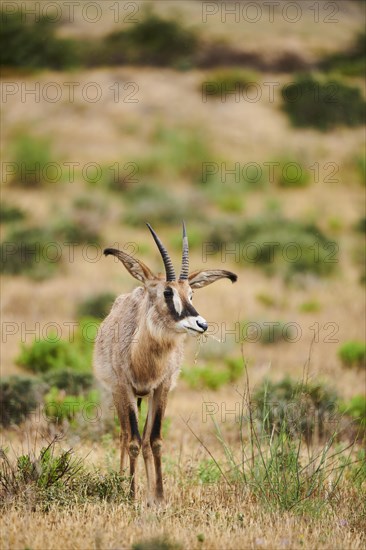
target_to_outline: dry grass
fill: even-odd
[[[1,542],[4,549],[24,548],[41,549],[72,548],[83,550],[87,548],[107,549],[118,548],[130,548],[131,544],[144,540],[159,537],[180,543],[183,548],[220,550],[226,548],[231,550],[256,548],[271,549],[291,548],[348,549],[361,550],[365,543],[361,524],[357,528],[342,518],[352,515],[353,502],[348,495],[340,495],[339,510],[328,517],[319,519],[295,518],[290,514],[278,515],[269,513],[243,495],[232,494],[223,488],[183,488],[171,483],[166,504],[160,511],[150,511],[143,506],[87,505],[80,508],[63,510],[53,509],[46,515],[31,511],[26,507],[8,512],[1,522]],[[189,525],[189,529],[181,528]]]
[[[17,503],[8,505],[2,510],[1,525],[1,544],[3,549],[24,548],[41,549],[45,548],[54,549],[62,547],[79,549],[92,548],[128,548],[141,540],[161,538],[180,544],[183,548],[230,549],[264,548],[268,549],[281,548],[362,549],[365,543],[364,520],[362,505],[362,495],[345,479],[327,507],[314,513],[298,514],[269,510],[253,495],[248,486],[238,485],[230,487],[224,482],[202,483],[197,476],[197,468],[207,456],[201,446],[188,430],[183,429],[184,423],[174,417],[172,432],[166,443],[165,470],[166,503],[157,509],[147,508],[144,495],[145,478],[141,459],[139,471],[139,489],[136,503],[117,504],[102,502],[98,504],[88,503],[50,504],[46,513],[35,503],[31,492]],[[103,446],[85,441],[74,444],[78,458],[87,456],[87,462],[96,466],[117,466],[116,441],[105,442]],[[205,433],[200,435],[219,461],[224,457],[209,425],[204,426]],[[27,449],[30,443],[20,442],[27,435],[11,433],[13,452],[20,448]],[[28,426],[28,434],[33,442],[35,432]],[[194,427],[199,424],[191,417],[190,424]],[[42,438],[38,436],[37,445],[41,446]],[[65,440],[62,447],[67,447]]]

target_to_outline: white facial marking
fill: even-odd
[[[173,301],[174,307],[178,315],[180,315],[182,312],[183,307],[182,304],[181,300],[178,293],[176,289],[173,288]]]
[[[203,325],[206,324],[206,320],[202,317],[198,315],[199,316],[190,316],[185,318],[180,321],[179,320],[178,326],[183,330],[193,335],[196,335],[205,332],[205,330],[197,324],[197,321]]]

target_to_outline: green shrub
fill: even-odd
[[[366,428],[366,397],[363,395],[356,395],[348,401],[340,403],[340,411],[350,417],[358,423],[362,428]]]
[[[255,407],[255,415],[263,430],[271,434],[274,429],[276,433],[284,432],[294,437],[303,436],[309,442],[317,431],[320,438],[329,436],[335,429],[334,423],[337,398],[336,392],[321,383],[299,383],[286,376],[284,379],[276,383],[269,380],[263,382],[254,393],[253,400]]]
[[[23,210],[15,206],[10,205],[4,202],[3,201],[0,205],[0,222],[2,223],[6,223],[10,222],[17,221],[24,219],[26,216]]]
[[[60,242],[80,244],[89,243],[98,244],[100,240],[99,230],[92,217],[88,215],[84,216],[76,213],[72,213],[69,218],[62,219],[55,223],[53,230],[56,238]]]
[[[215,202],[223,212],[234,213],[240,213],[243,209],[243,201],[239,199],[236,195],[228,194],[222,194],[216,197]]]
[[[308,185],[310,181],[310,175],[309,171],[305,168],[299,160],[294,158],[289,157],[285,158],[278,159],[272,162],[278,162],[279,164],[277,171],[277,186],[284,188],[300,188],[304,187]]]
[[[89,243],[98,244],[100,237],[92,219],[74,217],[67,220],[56,221],[55,224],[46,228],[21,226],[11,229],[0,246],[0,272],[5,274],[16,275],[24,274],[39,280],[47,278],[55,274],[61,262],[64,243],[71,243],[76,244]]]
[[[195,366],[191,368],[183,368],[182,373],[182,378],[186,381],[190,388],[199,390],[206,389],[217,390],[223,385],[234,382],[239,379],[242,374],[244,368],[242,359],[228,358],[224,367],[217,368],[210,364],[203,366]]]
[[[241,262],[251,265],[260,265],[270,274],[278,272],[288,279],[299,273],[313,273],[319,276],[324,276],[332,273],[338,261],[337,256],[338,247],[337,243],[327,238],[318,227],[314,225],[286,219],[276,215],[266,215],[242,224],[230,222],[217,223],[208,235],[207,240],[214,250],[221,251],[224,244],[240,243],[239,258]]]
[[[320,311],[321,307],[320,303],[316,300],[310,300],[305,302],[304,302],[300,305],[299,309],[301,312],[308,313],[312,313]]]
[[[228,370],[224,370],[222,369],[218,370],[210,364],[206,366],[196,366],[192,368],[183,368],[181,378],[185,380],[191,389],[200,390],[205,389],[218,390],[222,386],[226,384],[230,381],[230,374]]]
[[[45,410],[45,414],[48,420],[56,424],[61,424],[65,421],[69,421],[73,425],[78,419],[86,422],[95,417],[95,408],[98,407],[100,400],[97,390],[91,390],[87,395],[71,395],[67,394],[62,390],[54,387],[44,396]]]
[[[250,89],[250,85],[257,84],[258,80],[258,76],[256,73],[247,71],[240,69],[231,69],[221,69],[208,74],[202,83],[200,89],[204,97],[221,98],[223,102],[228,98],[233,98],[233,92],[234,90],[241,99],[245,91],[251,98]]]
[[[107,316],[111,309],[113,303],[116,297],[114,293],[108,292],[104,292],[86,299],[79,304],[77,311],[77,317],[91,317],[96,318],[103,319]]]
[[[265,292],[259,292],[255,297],[258,302],[264,306],[270,308],[275,307],[277,303],[275,298],[269,294]]]
[[[15,376],[11,376],[0,381],[0,424],[5,427],[14,424],[19,424],[26,419],[29,414],[35,409],[41,398],[42,389],[37,380],[30,378]]]
[[[194,32],[183,27],[180,22],[172,19],[165,19],[147,9],[140,21],[133,24],[129,29],[113,32],[104,39],[103,57],[107,64],[119,64],[123,63],[149,65],[185,67],[190,65],[198,44],[196,36]]]
[[[366,234],[366,216],[362,216],[355,225],[355,230],[359,232],[364,233]]]
[[[86,470],[83,461],[75,457],[72,449],[64,450],[58,448],[58,439],[54,438],[47,446],[42,448],[37,456],[33,451],[17,456],[15,462],[9,459],[6,452],[1,449],[0,458],[0,494],[2,507],[17,504],[27,504],[31,502],[33,507],[42,511],[47,512],[54,506],[57,511],[61,505],[70,508],[74,506],[79,507],[81,503],[106,501],[119,503],[126,502],[128,485],[127,480],[115,472],[103,474],[97,469],[90,471]]]
[[[205,459],[200,462],[198,467],[197,476],[199,481],[203,484],[210,484],[215,483],[219,481],[221,477],[221,473],[217,465],[214,460],[210,459]]]
[[[343,366],[351,368],[355,367],[358,368],[365,368],[366,364],[366,343],[358,341],[350,341],[344,343],[338,350],[338,355],[342,362]]]
[[[258,341],[263,344],[272,344],[284,341],[292,341],[294,337],[293,330],[290,324],[279,321],[266,321],[262,322],[249,322],[241,324],[241,333],[244,337],[245,340],[254,341]]]
[[[57,172],[48,164],[54,162],[52,155],[49,139],[36,137],[24,132],[17,135],[12,144],[13,154],[13,161],[16,167],[16,173],[13,177],[12,183],[27,188],[37,188],[57,177]]]
[[[49,339],[35,340],[31,345],[22,344],[21,352],[16,361],[17,364],[35,373],[44,373],[56,369],[63,369],[67,367],[75,369],[81,369],[85,368],[83,358],[78,352],[75,345],[54,336],[54,339]]]
[[[356,170],[356,172],[359,178],[360,183],[364,186],[366,185],[366,156],[364,152],[362,152],[357,155],[356,155],[354,159],[354,163]]]
[[[144,178],[170,178],[179,176],[187,179],[193,183],[201,183],[205,177],[203,170],[204,163],[214,158],[214,155],[209,145],[209,141],[200,129],[183,127],[179,128],[167,128],[158,126],[153,133],[151,140],[151,149],[144,157],[138,158],[136,162],[139,178],[142,178],[142,185],[146,185]],[[148,184],[151,189],[145,189],[152,198],[156,197],[156,191],[162,190],[160,184],[156,185],[154,190],[152,185]],[[140,186],[140,196],[143,190],[140,184],[139,186],[130,186],[127,190],[127,195],[134,196]]]
[[[238,380],[242,375],[244,371],[244,365],[243,360],[240,356],[239,358],[227,358],[226,360],[226,364],[229,374],[229,380],[230,382],[234,382]]]
[[[159,197],[155,199],[149,198],[144,199],[134,205],[134,208],[129,209],[124,215],[122,219],[123,223],[136,227],[140,227],[148,220],[154,226],[158,226],[162,224],[171,225],[175,225],[180,224],[182,219],[188,219],[192,216],[192,212],[183,202],[173,195],[162,191]]]
[[[61,339],[55,334],[51,334],[45,339],[36,339],[32,344],[28,345],[22,344],[21,352],[16,361],[18,365],[34,372],[44,373],[50,371],[57,370],[61,371],[66,368],[70,368],[83,373],[89,373],[92,361],[93,346],[100,322],[100,320],[90,317],[86,317],[79,320],[79,324],[69,341]],[[60,374],[61,377],[66,374]]]
[[[80,372],[70,368],[57,368],[59,369],[46,371],[43,375],[42,379],[48,388],[54,387],[60,390],[64,390],[67,394],[78,395],[84,393],[92,388],[94,383],[94,379],[91,372]]]
[[[193,183],[201,182],[202,178],[202,163],[213,157],[213,154],[210,149],[207,138],[200,129],[172,128],[170,129],[162,127],[157,129],[154,136],[154,143],[159,147],[163,147],[163,163],[165,163],[178,174],[188,179]]]
[[[329,130],[340,125],[355,126],[364,124],[365,110],[366,103],[359,88],[346,85],[339,81],[328,80],[317,78],[311,75],[306,74],[297,76],[294,82],[283,87],[282,92],[284,103],[284,109],[295,127],[314,127],[322,131]]]
[[[355,76],[364,77],[366,70],[365,49],[366,33],[365,32],[358,34],[358,35],[349,50],[337,52],[328,56],[320,62],[320,68],[327,72],[336,72],[343,75],[352,77]]]
[[[43,279],[52,276],[56,271],[59,262],[61,258],[60,249],[54,234],[51,229],[39,227],[29,227],[27,228],[14,228],[7,236],[6,240],[1,243],[1,250],[0,271],[5,274],[16,275],[23,274],[28,275],[35,279]]]
[[[1,56],[1,65],[11,67],[31,69],[44,68],[46,67],[58,70],[70,67],[77,64],[77,50],[74,42],[68,39],[60,39],[55,36],[56,25],[49,18],[42,16],[37,22],[34,17],[27,18],[25,13],[19,10],[14,13],[8,13],[3,10],[0,13],[1,20],[0,35],[0,40],[3,45]]]
[[[221,466],[217,463],[223,478],[230,487],[230,491],[244,491],[247,496],[262,504],[270,512],[288,511],[293,514],[319,517],[319,513],[327,506],[332,510],[332,504],[342,478],[349,475],[360,489],[365,479],[364,452],[360,456],[360,460],[355,463],[353,453],[351,457],[352,444],[341,445],[337,439],[337,425],[329,426],[324,423],[329,411],[331,424],[335,402],[335,394],[320,384],[297,383],[289,378],[279,383],[264,383],[252,396],[248,384],[244,389],[241,412],[234,445],[232,429],[226,438],[218,420],[219,410],[212,415],[216,438],[220,443],[227,462]],[[315,422],[323,430],[324,442],[316,441],[316,445],[311,445],[307,436],[308,431],[315,434]],[[204,445],[205,450],[213,457],[211,451]],[[311,407],[314,409],[312,418]]]

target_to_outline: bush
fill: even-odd
[[[0,381],[0,424],[5,427],[14,424],[19,424],[26,419],[29,414],[35,409],[41,397],[42,389],[37,380],[30,378],[15,376],[11,376]]]
[[[51,230],[40,227],[29,227],[27,228],[15,228],[8,234],[6,240],[1,243],[1,252],[0,269],[1,273],[13,275],[25,274],[37,279],[43,279],[53,275],[60,260],[60,254],[55,252],[53,245],[55,244],[57,239]]]
[[[219,481],[221,477],[221,473],[214,460],[210,459],[205,459],[200,462],[198,468],[197,476],[199,480],[202,484],[210,484],[215,483]]]
[[[215,369],[212,365],[209,365],[200,367],[196,366],[192,368],[183,368],[181,376],[183,380],[185,380],[191,389],[200,390],[205,389],[218,390],[222,386],[226,384],[230,381],[230,373],[226,370],[221,369],[219,370]]]
[[[340,125],[355,126],[364,124],[365,110],[366,103],[359,88],[346,85],[339,81],[317,79],[313,76],[305,74],[297,77],[294,82],[283,87],[282,92],[284,103],[284,109],[295,127],[306,127],[311,126],[323,131],[329,130]]]
[[[358,424],[364,429],[366,429],[366,397],[363,395],[356,395],[347,402],[341,402],[340,407],[341,412],[352,418]]]
[[[57,424],[61,424],[66,421],[67,421],[74,425],[77,419],[82,420],[86,422],[95,417],[95,409],[99,404],[100,399],[97,390],[93,390],[85,395],[71,395],[67,394],[62,390],[54,387],[44,396],[45,408],[45,415],[50,422]]]
[[[299,309],[301,312],[308,313],[312,313],[317,312],[321,310],[321,304],[316,300],[310,300],[305,302],[304,302],[300,305]]]
[[[245,388],[235,444],[232,445],[232,431],[226,438],[217,417],[220,411],[212,415],[216,438],[222,446],[222,453],[226,458],[226,462],[222,467],[216,463],[223,477],[230,487],[263,504],[268,511],[277,513],[287,511],[291,513],[317,517],[326,505],[332,510],[334,499],[337,495],[341,478],[350,475],[353,482],[357,482],[357,487],[361,488],[365,480],[364,453],[359,454],[359,461],[354,462],[354,457],[351,453],[354,442],[342,446],[336,441],[337,427],[325,429],[325,421],[328,412],[333,413],[335,394],[320,384],[297,383],[288,378],[279,383],[264,383],[252,397],[248,383]],[[323,426],[324,435],[329,434],[324,442],[316,441],[316,445],[311,445],[301,437],[314,428],[309,408],[314,404],[314,416],[319,426]],[[204,446],[212,458],[212,452]],[[282,404],[282,409],[277,405]]]
[[[32,16],[32,19],[27,19],[26,14],[20,10],[14,13],[8,13],[3,10],[0,13],[1,20],[0,33],[0,40],[3,45],[1,56],[1,65],[5,66],[30,69],[44,68],[46,67],[58,70],[70,67],[77,64],[77,54],[74,42],[70,40],[60,39],[55,36],[56,27],[54,22],[51,22],[49,18],[41,16],[37,22]]]
[[[250,85],[257,84],[258,80],[257,74],[239,69],[221,69],[207,75],[200,88],[204,97],[221,98],[222,101],[225,101],[227,97],[234,98],[233,92],[235,91],[238,96],[242,97],[244,92],[250,97]]]
[[[210,364],[203,366],[196,366],[192,368],[184,368],[182,371],[182,377],[188,384],[190,388],[199,390],[206,389],[217,390],[222,386],[229,383],[232,383],[239,379],[243,372],[244,367],[242,359],[229,358],[226,361],[225,367],[216,368]]]
[[[342,362],[343,366],[350,368],[356,367],[357,368],[365,368],[366,364],[366,343],[358,341],[350,341],[345,343],[340,347],[338,351],[338,355]]]
[[[56,223],[53,230],[57,240],[61,242],[73,243],[77,244],[88,243],[98,244],[100,242],[100,238],[98,230],[93,222],[92,217],[88,215],[84,216],[75,214],[72,214],[70,218],[62,220]]]
[[[364,152],[360,153],[354,157],[353,162],[356,169],[356,172],[359,178],[360,183],[364,186],[365,186],[366,182],[366,156]]]
[[[272,162],[279,162],[277,184],[279,187],[286,188],[300,188],[304,187],[308,185],[310,181],[310,175],[309,171],[305,168],[299,160],[295,158],[287,157],[289,158],[281,158]]]
[[[104,39],[103,54],[104,61],[108,64],[119,64],[123,63],[149,65],[166,66],[172,65],[183,68],[191,65],[192,57],[196,50],[198,43],[195,33],[183,27],[178,21],[163,18],[146,9],[140,22],[135,23],[127,30],[113,32]]]
[[[364,32],[358,35],[349,50],[335,53],[328,56],[320,62],[320,68],[327,72],[336,72],[346,76],[355,76],[364,77],[366,70],[366,63],[364,54],[365,50],[366,33]]]
[[[137,159],[138,175],[143,179],[145,176],[159,178],[163,177],[168,178],[180,176],[188,180],[193,183],[202,183],[204,178],[203,171],[203,163],[215,157],[208,144],[207,138],[200,130],[192,128],[170,128],[158,127],[152,136],[152,144],[151,151],[144,157]],[[134,196],[140,187],[140,196],[143,189],[140,186],[130,187],[127,190],[127,195]],[[161,190],[161,186],[158,184],[154,191],[153,186],[149,185],[150,189],[145,189],[149,194],[155,196],[157,191]]]
[[[292,341],[293,337],[293,331],[290,324],[279,321],[265,321],[261,322],[244,322],[241,326],[241,334],[244,340],[259,342],[263,344],[273,344],[282,341]]]
[[[359,232],[364,233],[366,234],[366,216],[362,216],[355,225],[355,230]]]
[[[40,280],[52,276],[56,271],[62,259],[62,247],[64,243],[80,244],[85,243],[99,243],[99,234],[92,219],[81,216],[59,221],[52,226],[46,228],[40,227],[16,227],[9,232],[5,240],[1,243],[0,272],[5,274],[16,275],[24,274]]]
[[[58,438],[54,438],[47,446],[42,448],[38,456],[32,452],[17,456],[15,463],[10,461],[6,453],[2,449],[0,456],[0,493],[2,506],[24,503],[47,513],[53,505],[58,510],[60,506],[69,507],[73,505],[78,506],[82,503],[103,501],[121,503],[127,501],[127,480],[115,472],[104,474],[97,470],[87,471],[82,460],[75,457],[72,449],[65,450],[57,449]],[[122,483],[126,481],[125,487]]]
[[[10,205],[5,203],[6,202],[2,202],[0,205],[0,222],[2,223],[6,223],[10,222],[17,221],[24,219],[26,216],[23,210],[15,206]]]
[[[32,344],[28,345],[23,344],[20,355],[16,359],[16,364],[36,373],[44,373],[56,369],[63,369],[67,367],[74,369],[85,369],[86,365],[82,356],[78,351],[75,346],[64,340],[58,339],[52,339],[35,340]]]
[[[92,388],[94,383],[94,379],[92,373],[88,372],[81,372],[74,370],[71,368],[59,368],[56,370],[51,370],[47,371],[43,374],[42,379],[48,388],[54,387],[60,390],[64,390],[67,394],[76,395],[84,393]]]
[[[293,437],[303,436],[310,442],[316,431],[320,438],[329,436],[334,430],[334,413],[336,408],[337,398],[336,392],[321,383],[299,383],[286,376],[284,379],[277,383],[267,380],[262,383],[254,393],[253,400],[255,407],[256,417],[265,432],[271,433],[274,429],[276,433],[285,432]]]
[[[100,319],[104,319],[110,311],[116,296],[110,292],[104,292],[94,296],[88,298],[79,304],[77,311],[77,315],[80,319],[80,317],[91,317]]]
[[[13,178],[12,183],[27,188],[38,188],[48,181],[57,175],[52,173],[49,164],[55,160],[52,157],[51,149],[49,140],[45,138],[34,137],[27,133],[20,133],[14,141],[12,146],[13,150],[13,158],[17,171]]]
[[[286,219],[276,215],[269,215],[248,222],[242,225],[235,223],[216,224],[209,234],[207,240],[217,251],[222,250],[222,243],[241,243],[240,260],[251,265],[258,265],[264,267],[268,274],[281,273],[288,279],[299,273],[313,273],[320,276],[330,275],[337,264],[337,243],[327,238],[317,226]]]
[[[135,202],[133,208],[128,209],[126,213],[123,215],[122,222],[135,227],[140,227],[144,225],[147,219],[153,226],[159,226],[163,224],[168,225],[180,225],[183,218],[187,221],[195,217],[192,201],[187,201],[163,190],[161,190],[160,194],[155,197],[147,197]]]

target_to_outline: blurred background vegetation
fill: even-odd
[[[1,30],[4,103],[1,142],[3,164],[1,219],[2,320],[6,325],[6,345],[2,358],[2,424],[7,426],[25,419],[38,403],[58,403],[57,414],[49,411],[48,421],[73,423],[84,403],[99,400],[91,378],[92,338],[85,338],[85,326],[93,332],[119,293],[132,289],[135,283],[121,267],[101,258],[101,249],[114,243],[138,255],[155,270],[161,270],[160,259],[144,225],[151,222],[178,263],[181,245],[180,226],[183,217],[188,224],[192,269],[207,266],[228,268],[240,274],[236,287],[218,285],[195,295],[198,310],[222,330],[202,344],[199,350],[190,342],[180,388],[187,393],[206,390],[215,392],[244,380],[239,338],[228,333],[237,321],[242,329],[254,320],[262,330],[257,340],[243,345],[262,407],[264,391],[283,403],[299,397],[296,380],[301,374],[313,339],[312,369],[323,378],[319,386],[309,385],[301,390],[320,411],[331,399],[360,426],[366,403],[360,390],[365,374],[363,301],[365,280],[364,143],[365,106],[363,4],[352,0],[338,2],[337,23],[328,22],[325,2],[319,2],[320,19],[303,5],[302,18],[295,24],[284,21],[280,6],[274,7],[274,23],[265,14],[256,25],[216,15],[203,20],[200,2],[135,2],[136,13],[129,16],[118,1],[119,17],[100,2],[101,20],[93,25],[78,12],[73,20],[55,17],[51,10],[37,18],[27,12],[36,3],[27,1],[25,13],[3,5]],[[284,328],[290,322],[301,328],[301,337],[294,343]],[[300,432],[311,436],[312,427],[305,418]],[[48,322],[56,323],[61,332],[43,331]],[[267,420],[274,426],[282,419],[280,412]],[[77,329],[71,342],[68,323],[76,323]],[[71,418],[69,401],[80,403]]]

